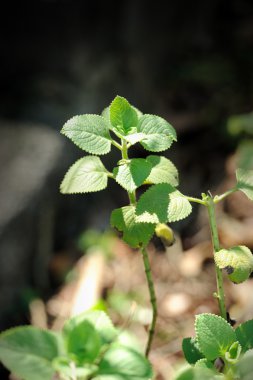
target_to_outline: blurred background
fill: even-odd
[[[110,232],[109,220],[111,209],[127,204],[127,196],[111,181],[111,188],[95,194],[66,196],[59,194],[59,185],[67,168],[84,153],[59,133],[62,126],[73,115],[87,113],[100,113],[118,93],[143,112],[157,114],[169,121],[177,131],[178,141],[166,154],[180,170],[180,191],[196,197],[203,191],[221,192],[234,184],[234,169],[239,166],[253,168],[253,4],[251,0],[161,1],[152,2],[127,0],[114,2],[51,0],[38,0],[17,5],[10,1],[3,15],[7,26],[1,32],[0,171],[0,329],[36,320],[35,324],[49,324],[70,314],[69,302],[75,292],[72,282],[88,271],[91,264],[93,283],[88,284],[87,294],[96,289],[95,303],[100,302],[117,324],[131,318],[140,339],[145,340],[150,311],[141,261],[136,252],[132,252]],[[177,236],[177,244],[167,251],[160,242],[154,241],[150,248],[161,311],[158,336],[152,358],[161,379],[165,379],[170,370],[169,366],[180,356],[181,335],[192,333],[194,313],[204,311],[217,311],[211,296],[214,289],[214,280],[206,214],[194,206],[194,212],[189,218],[173,226]],[[235,194],[219,211],[221,240],[224,246],[239,243],[247,244],[253,249],[253,208],[242,196]],[[240,320],[253,311],[251,295],[251,310],[246,309],[239,302],[248,291],[243,285],[233,288],[228,284],[228,303]],[[119,159],[115,150],[110,156],[104,156],[105,165],[111,169]],[[147,153],[139,145],[132,150],[132,156],[146,157]],[[88,263],[95,250],[94,262]],[[129,317],[129,306],[134,311]],[[105,253],[101,262],[101,250]],[[250,301],[246,296],[245,305]]]

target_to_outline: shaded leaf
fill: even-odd
[[[143,183],[150,173],[151,169],[151,164],[144,159],[140,158],[138,159],[132,159],[128,162],[124,164],[120,165],[113,170],[114,178],[122,187],[128,191],[132,192],[138,187],[143,184]]]
[[[245,352],[250,349],[253,349],[253,320],[249,320],[241,324],[237,327],[235,331],[237,339],[241,345],[242,347],[242,351]]]
[[[124,97],[117,96],[116,97],[112,102],[110,106],[110,120],[112,125],[116,130],[124,135],[126,135],[131,132],[134,128],[136,128],[138,122],[138,118],[137,114],[135,110]]]
[[[171,161],[164,157],[160,156],[151,155],[146,158],[146,159],[152,166],[151,172],[148,178],[147,177],[147,182],[149,182],[155,184],[163,183],[167,183],[173,186],[178,186],[178,171],[174,164]]]
[[[195,338],[193,338],[187,337],[189,338],[184,338],[182,343],[182,347],[185,358],[188,362],[190,364],[194,364],[199,360],[203,358],[203,354],[200,351]]]
[[[63,329],[63,333],[65,338],[67,350],[69,354],[73,354],[75,358],[77,363],[80,365],[84,363],[91,363],[95,360],[99,353],[101,346],[101,341],[99,335],[92,324],[88,320],[84,320],[76,324],[72,324],[72,329]]]
[[[237,188],[246,194],[247,197],[251,200],[253,200],[253,170],[237,169],[236,172],[237,184]]]
[[[154,224],[146,223],[137,223],[135,219],[135,206],[127,206],[113,210],[111,217],[111,225],[119,230],[123,232],[123,240],[131,246],[131,247],[136,248],[142,244],[147,245],[152,236],[154,232],[155,226]]]
[[[137,204],[136,210],[137,220],[138,222],[163,223],[170,222],[174,222],[186,218],[191,212],[192,208],[190,203],[183,194],[182,194],[172,186],[168,184],[156,184],[158,185],[151,186],[140,198]]]

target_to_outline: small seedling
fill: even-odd
[[[152,369],[146,358],[134,347],[130,347],[124,343],[121,331],[117,330],[104,312],[100,311],[90,311],[69,319],[65,324],[61,332],[55,332],[44,330],[30,326],[24,326],[10,329],[0,335],[0,357],[3,364],[15,374],[18,378],[26,380],[87,380],[91,379],[98,380],[108,379],[115,380],[121,379],[132,380],[147,380],[152,378]]]

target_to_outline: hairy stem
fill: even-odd
[[[111,141],[112,145],[113,145],[118,149],[121,151],[122,151],[122,147],[121,146],[117,141],[113,140]]]
[[[208,211],[209,221],[211,232],[214,252],[216,252],[220,250],[220,246],[217,227],[216,222],[215,211],[214,202],[213,198],[209,195],[208,195],[205,203],[207,207]],[[217,297],[219,305],[220,313],[221,316],[226,320],[227,320],[227,316],[225,303],[225,299],[223,281],[222,270],[215,264],[216,277],[217,287]]]
[[[152,307],[152,312],[153,312],[151,324],[149,329],[149,333],[148,340],[146,348],[145,355],[148,356],[151,346],[155,330],[156,321],[157,315],[157,306],[153,280],[151,270],[150,263],[147,250],[143,245],[141,249],[145,271],[148,286],[150,298],[150,300]],[[122,158],[127,160],[128,158],[128,148],[127,143],[126,141],[122,139],[121,141],[122,153]],[[128,191],[129,200],[131,205],[136,205],[136,195],[135,191],[131,192]]]
[[[144,264],[146,277],[148,285],[150,297],[150,300],[152,307],[153,314],[151,324],[149,329],[149,333],[148,340],[146,348],[145,355],[148,356],[150,350],[154,335],[157,316],[157,305],[155,292],[154,288],[154,284],[151,271],[150,263],[148,255],[148,253],[145,247],[142,247],[141,250],[142,255]]]
[[[227,191],[223,194],[215,196],[213,200],[213,201],[215,204],[218,203],[224,199],[228,196],[237,191],[238,190],[237,187],[235,187]]]
[[[185,196],[186,199],[187,197],[188,201],[198,203],[204,205],[205,205],[205,201],[201,199],[189,196]]]

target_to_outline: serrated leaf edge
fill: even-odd
[[[201,345],[199,341],[199,337],[201,334],[197,332],[197,323],[198,319],[202,316],[210,316],[225,322],[231,329],[231,330],[235,332],[235,331],[229,323],[222,317],[212,313],[201,313],[196,316],[194,325],[195,329],[197,343],[199,347],[200,352],[205,356],[205,355],[202,350]]]
[[[66,137],[71,140],[71,142],[75,144],[79,148],[83,151],[95,156],[103,156],[107,154],[111,151],[111,145],[113,140],[109,132],[111,129],[112,128],[108,128],[108,133],[110,138],[107,139],[103,136],[99,136],[102,138],[109,141],[110,143],[110,145],[109,150],[103,153],[95,153],[87,149],[83,149],[77,142],[75,142],[67,136],[68,135],[64,132],[64,128],[67,123],[71,120],[77,117],[84,116],[97,116],[103,119],[105,122],[110,124],[111,126],[110,120],[108,120],[101,115],[95,114],[79,114],[72,117],[65,122],[61,130],[60,129],[60,133]]]
[[[61,194],[64,195],[78,194],[95,193],[106,189],[108,184],[108,180],[105,187],[101,189],[97,190],[88,191],[82,192],[81,191],[68,193],[62,193],[61,188],[62,185],[66,175],[76,163],[80,161],[84,158],[93,157],[98,157],[96,158],[100,159],[98,156],[93,154],[94,155],[88,156],[86,156],[82,157],[73,163],[68,169],[63,178],[63,179],[60,184],[59,189]],[[109,178],[109,171],[105,168],[106,170],[107,178]],[[102,161],[100,160],[104,167],[105,167]]]
[[[173,136],[172,134],[168,135],[174,138],[172,140],[176,142],[177,142],[177,136],[175,128],[165,119],[162,117],[158,115],[152,114],[144,114],[140,117],[148,116],[152,116],[157,117],[163,120],[167,123],[173,128],[175,132],[175,136]],[[149,135],[147,134],[146,134],[147,136]]]

